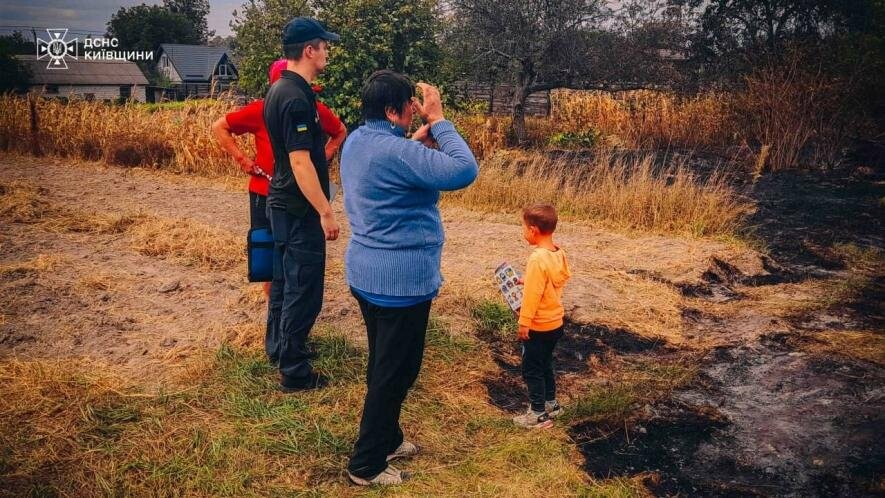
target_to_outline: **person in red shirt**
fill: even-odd
[[[250,228],[269,228],[270,224],[266,214],[266,203],[270,179],[274,171],[274,159],[269,138],[263,119],[264,104],[261,98],[220,118],[213,123],[212,130],[220,146],[232,156],[242,171],[251,175],[248,187],[250,200]],[[317,111],[321,128],[329,137],[325,150],[327,159],[330,161],[346,137],[346,129],[343,122],[326,106],[317,100]],[[256,151],[254,159],[240,149],[233,136],[248,133],[254,134]],[[277,81],[286,67],[286,59],[281,59],[274,62],[269,68],[269,80],[271,85]],[[271,282],[264,282],[265,293],[269,295]],[[314,87],[314,91],[320,92],[322,87]]]

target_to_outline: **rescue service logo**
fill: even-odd
[[[48,59],[47,69],[68,69],[66,59],[79,60],[79,53],[81,46],[78,37],[67,41],[68,28],[48,29],[49,41],[37,37],[37,60]],[[87,37],[82,41],[83,59],[89,61],[145,61],[154,59],[154,53],[150,51],[119,50],[119,42],[117,38],[94,37]]]
[[[49,59],[47,69],[68,69],[65,57],[71,57],[78,60],[78,50],[77,37],[69,41],[66,40],[68,29],[48,29],[46,30],[50,37],[48,41],[41,38],[37,38],[37,52],[38,60],[47,58]]]

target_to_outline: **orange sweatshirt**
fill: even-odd
[[[560,247],[556,252],[537,247],[529,257],[524,278],[523,300],[519,315],[519,325],[529,327],[530,330],[540,332],[551,331],[563,325],[564,310],[561,300],[564,284],[571,277],[565,253]]]

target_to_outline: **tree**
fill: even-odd
[[[253,96],[264,95],[268,86],[268,70],[271,63],[282,56],[281,33],[287,22],[296,16],[311,16],[313,12],[306,0],[251,0],[239,9],[234,11],[231,26],[236,38],[236,46],[234,50],[238,59],[239,86]]]
[[[231,49],[236,49],[236,37],[232,35],[227,36],[223,37],[218,35],[216,35],[206,41],[208,46],[217,47],[225,47]]]
[[[205,44],[210,37],[214,36],[215,32],[208,30],[207,19],[210,9],[209,0],[164,0],[163,5],[166,9],[173,13],[182,15],[188,19],[199,38],[199,44]]]
[[[319,0],[318,5],[318,17],[328,24],[329,29],[339,33],[342,41],[334,46],[328,67],[321,78],[326,87],[323,93],[323,100],[333,108],[345,122],[352,126],[360,121],[360,91],[365,78],[378,69],[390,69],[407,75],[416,81],[424,80],[439,84],[445,84],[441,69],[442,53],[437,42],[440,25],[434,11],[435,0]]]
[[[189,19],[185,15],[173,12],[162,6],[141,4],[133,7],[121,8],[113,15],[108,23],[108,36],[117,38],[121,47],[130,50],[152,51],[157,49],[161,43],[199,44],[202,36]]]
[[[742,76],[760,65],[775,64],[789,52],[800,46],[807,50],[823,48],[825,40],[833,41],[868,24],[880,0],[670,0],[671,5],[684,9],[696,18],[696,24],[690,47],[693,57],[709,77],[727,80]]]
[[[36,47],[34,41],[30,36],[26,38],[20,31],[15,31],[10,35],[4,35],[0,36],[0,45],[4,46],[6,50],[13,54],[24,54],[31,55],[36,53]]]
[[[27,91],[31,76],[29,68],[14,56],[14,40],[3,39],[0,43],[0,76],[0,94],[11,92],[23,92]]]
[[[156,51],[161,43],[201,44],[206,35],[197,24],[184,13],[175,12],[164,6],[142,4],[132,7],[119,9],[111,18],[107,25],[109,37],[117,38],[122,50]],[[145,72],[152,84],[163,85],[163,79],[156,69],[156,61],[137,61],[138,66]],[[203,15],[203,24],[205,29],[205,14]]]
[[[586,53],[590,40],[590,27],[596,25],[605,14],[601,0],[513,0],[504,5],[498,0],[452,0],[452,22],[458,25],[451,33],[455,37],[452,41],[469,61],[474,73],[489,68],[509,77],[513,86],[511,140],[520,143],[525,142],[525,103],[529,95],[535,92],[581,84],[590,70],[586,63]]]
[[[442,55],[436,40],[438,21],[434,18],[434,0],[321,0],[316,3],[317,11],[313,11],[306,0],[254,0],[235,13],[231,26],[236,35],[237,54],[240,59],[240,86],[253,95],[261,95],[267,90],[267,71],[271,62],[282,56],[280,36],[283,28],[288,21],[299,15],[313,16],[321,20],[329,30],[339,33],[342,41],[333,45],[329,64],[321,78],[326,87],[321,98],[349,125],[355,124],[359,121],[360,92],[364,79],[375,70],[385,68],[405,73],[415,79],[425,79],[437,82]]]

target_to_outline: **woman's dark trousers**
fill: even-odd
[[[353,475],[366,479],[370,479],[382,472],[387,466],[386,458],[403,442],[403,433],[399,424],[401,407],[409,389],[417,378],[422,363],[426,331],[431,304],[431,300],[408,307],[394,308],[375,306],[354,293],[358,301],[367,329],[369,353],[367,371],[367,389],[359,433],[348,468]]]

